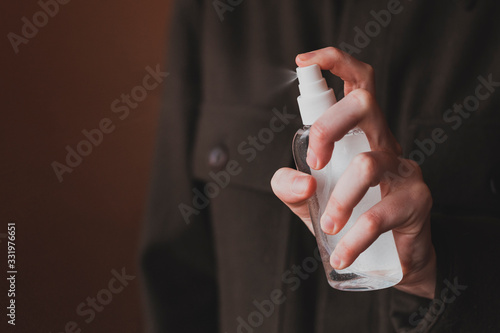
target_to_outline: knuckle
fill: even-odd
[[[373,95],[367,90],[365,89],[360,88],[353,90],[349,95],[354,99],[359,106],[360,109],[365,111],[371,109],[375,104],[375,99]]]
[[[413,187],[411,191],[412,191],[412,198],[414,201],[419,202],[422,209],[431,211],[430,210],[432,207],[433,202],[432,197],[430,190],[426,184],[422,182],[417,182]]]
[[[310,137],[313,137],[313,140],[316,140],[320,142],[326,142],[328,139],[329,135],[328,131],[328,127],[323,123],[320,121],[316,121],[312,126],[310,130]]]
[[[353,164],[357,170],[360,177],[366,182],[371,185],[374,179],[374,175],[376,174],[377,170],[377,163],[374,157],[369,153],[361,153],[356,155],[353,160]]]
[[[420,179],[422,179],[422,172],[420,167],[418,163],[413,160],[409,159],[405,159],[404,162],[407,163],[408,163],[409,167],[411,167],[415,172],[415,176],[419,178]]]
[[[337,60],[343,57],[344,55],[342,51],[334,47],[330,46],[324,49],[327,55],[331,58]]]
[[[329,46],[323,49],[326,51],[326,52],[331,54],[336,52],[338,50],[332,46]]]
[[[420,169],[419,165],[418,164],[418,163],[413,160],[409,159],[406,159],[402,160],[406,163],[408,163],[410,167],[412,167],[414,169]]]
[[[364,227],[364,228],[368,233],[372,235],[380,233],[382,220],[378,215],[374,213],[369,211],[364,213],[361,217]]]
[[[364,71],[366,72],[367,78],[368,79],[373,79],[374,77],[374,69],[370,64],[364,63]]]

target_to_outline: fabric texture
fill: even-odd
[[[500,302],[495,265],[500,253],[500,242],[496,241],[500,225],[500,118],[499,3],[492,1],[335,1],[263,0],[243,1],[175,0],[168,59],[168,76],[160,121],[141,259],[145,292],[147,296],[149,332],[289,332],[498,332]],[[337,291],[328,286],[323,269],[314,258],[315,240],[297,218],[274,196],[269,185],[273,173],[282,166],[293,166],[290,141],[301,123],[296,104],[298,90],[290,75],[297,54],[328,46],[342,48],[375,68],[377,98],[391,128],[403,148],[405,156],[418,161],[433,197],[432,231],[438,259],[436,295],[432,301],[391,289],[358,293]],[[342,98],[342,80],[326,75],[338,98]]]

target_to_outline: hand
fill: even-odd
[[[431,240],[430,223],[430,214],[432,200],[429,189],[423,181],[421,172],[417,163],[401,158],[401,149],[388,127],[385,119],[375,99],[375,90],[373,69],[368,65],[335,48],[330,47],[297,56],[296,61],[298,66],[302,67],[317,64],[324,70],[329,70],[343,80],[345,97],[326,111],[310,128],[307,162],[310,167],[317,170],[322,169],[330,160],[335,142],[341,139],[348,131],[357,126],[363,130],[367,136],[372,151],[360,154],[355,157],[339,180],[333,191],[320,222],[322,230],[328,234],[336,234],[345,226],[354,208],[370,187],[380,184],[382,200],[362,215],[340,241],[332,254],[330,262],[335,269],[345,269],[384,232],[392,229],[403,271],[403,279],[395,288],[423,297],[433,298],[436,274],[436,258]],[[307,204],[307,200],[314,194],[316,187],[314,177],[289,168],[282,168],[275,173],[271,182],[274,193],[298,216],[307,224],[313,233]]]

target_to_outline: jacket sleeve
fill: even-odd
[[[393,323],[397,332],[425,333],[450,332],[496,332],[500,326],[498,311],[500,304],[497,289],[499,279],[497,265],[500,254],[500,243],[497,238],[500,231],[500,219],[492,217],[472,216],[459,216],[434,214],[432,218],[433,243],[436,249],[438,273],[434,300],[430,300],[409,295],[393,289],[391,309]]]
[[[190,162],[193,136],[200,100],[200,88],[201,6],[198,0],[179,0],[174,2],[170,32],[167,72],[171,75],[167,77],[158,128],[156,150],[145,220],[145,225],[140,258],[144,290],[146,295],[148,332],[215,332],[217,324],[217,303],[214,267],[213,244],[206,210],[193,208],[193,189],[197,185],[192,181]]]

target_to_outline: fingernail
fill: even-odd
[[[333,234],[335,228],[335,224],[333,220],[329,215],[325,214],[321,217],[321,227],[323,231],[324,232],[328,234]]]
[[[341,269],[342,268],[342,264],[341,260],[335,252],[332,254],[331,261],[332,262],[330,262],[333,268],[337,269]]]
[[[316,169],[317,165],[317,158],[313,150],[312,149],[308,149],[307,154],[307,160],[306,158],[307,163],[311,168]]]
[[[309,177],[307,176],[299,176],[294,179],[291,189],[293,193],[301,195],[302,194],[306,191],[309,180]]]
[[[307,53],[301,54],[298,56],[301,61],[307,61],[313,58],[314,56],[315,58],[315,52],[309,52]]]

